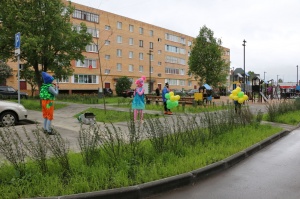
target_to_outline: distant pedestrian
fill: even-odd
[[[143,87],[145,79],[146,80],[145,76],[143,76],[137,80],[136,80],[135,84],[136,82],[137,87],[134,92],[134,97],[132,103],[132,107],[134,115],[134,121],[136,121],[139,113],[140,121],[143,122],[143,111],[145,108],[145,97],[144,93],[145,89]]]
[[[53,119],[54,109],[54,104],[55,96],[57,96],[59,92],[59,88],[57,84],[53,82],[54,80],[54,78],[52,76],[45,72],[42,72],[43,83],[40,92],[40,98],[42,101],[42,110],[44,121],[43,128],[44,126],[44,132],[50,135],[53,135],[53,132],[51,127],[51,123]]]
[[[167,108],[167,100],[165,96],[165,94],[166,94],[170,92],[169,87],[168,81],[166,84],[165,82],[165,86],[162,91],[162,96],[164,107],[164,114],[171,115],[172,115],[172,111],[171,113],[170,109]]]
[[[155,91],[156,91],[156,96],[160,96],[160,91],[158,87],[157,87]]]

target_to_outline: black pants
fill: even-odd
[[[169,111],[171,110],[167,108],[167,102],[165,101],[163,102],[164,106],[164,111]]]

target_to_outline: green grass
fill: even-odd
[[[20,179],[16,178],[14,169],[9,164],[2,164],[0,171],[0,189],[1,195],[5,198],[12,199],[28,197],[47,196],[54,196],[65,195],[84,192],[96,191],[133,185],[147,182],[168,177],[187,172],[197,169],[226,158],[282,130],[281,129],[266,125],[262,125],[258,127],[248,126],[244,128],[237,128],[230,132],[225,133],[205,142],[204,144],[199,143],[195,146],[189,146],[181,147],[179,152],[176,154],[170,151],[165,151],[161,153],[154,152],[150,144],[149,140],[142,141],[140,145],[141,149],[135,161],[140,162],[134,168],[135,174],[133,178],[131,174],[130,160],[125,152],[118,160],[112,168],[109,157],[101,150],[101,158],[99,158],[94,166],[88,167],[83,162],[80,154],[69,154],[72,170],[72,174],[67,183],[63,183],[60,178],[59,166],[52,160],[48,160],[49,168],[49,172],[43,175],[38,172],[36,165],[29,161],[26,170],[26,176]]]
[[[290,112],[289,112],[279,115],[275,117],[275,121],[274,122],[287,124],[294,125],[298,125],[300,120],[300,111],[292,111]],[[265,114],[263,118],[265,120],[269,121],[269,118],[267,114]]]
[[[95,116],[96,114],[96,121],[98,122],[111,123],[120,122],[129,121],[131,117],[133,117],[132,113],[131,113],[129,108],[128,111],[122,111],[106,110],[106,114],[104,109],[93,108],[89,108],[73,116],[77,118],[80,114],[88,112],[94,113]],[[144,113],[144,119],[151,118],[161,117],[163,115],[155,114],[150,114]]]
[[[23,99],[19,102],[27,109],[30,110],[41,111],[41,103],[39,99]],[[55,110],[63,108],[69,105],[62,103],[60,103],[55,101],[54,104],[54,108]],[[13,100],[11,101],[18,102],[17,100]]]

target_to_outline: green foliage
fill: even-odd
[[[124,76],[125,77],[122,77],[117,80],[116,87],[116,92],[118,96],[121,96],[122,95],[122,91],[127,90],[125,89],[130,89],[132,84],[131,80],[128,77]]]
[[[0,62],[0,84],[4,83],[9,76],[13,75],[12,71],[13,73],[13,71],[11,67],[10,67],[5,63],[1,61]]]
[[[77,154],[68,152],[68,141],[62,139],[58,132],[55,136],[45,136],[40,128],[33,132],[43,134],[34,137],[34,142],[27,138],[29,148],[35,147],[40,151],[44,144],[51,153],[49,158],[44,162],[47,169],[41,174],[40,165],[28,160],[22,177],[15,173],[16,168],[7,163],[0,166],[0,192],[4,198],[24,198],[56,196],[95,191],[134,185],[164,178],[195,170],[226,158],[282,130],[268,125],[255,126],[251,125],[243,126],[242,119],[232,120],[222,118],[233,114],[230,110],[227,115],[223,113],[217,118],[218,122],[208,123],[209,117],[197,115],[189,116],[187,120],[177,117],[170,123],[166,120],[151,119],[145,121],[142,129],[140,124],[131,121],[128,125],[128,132],[114,126],[90,126],[89,130],[79,134],[84,151]],[[226,128],[209,137],[210,125],[222,125],[219,129],[227,126],[232,128]],[[9,147],[9,142],[6,138],[13,133],[6,133],[0,142]],[[22,143],[22,139],[18,135],[13,142]],[[10,149],[3,153],[12,153]],[[45,152],[39,153],[44,158]],[[12,127],[7,132],[14,131]],[[45,140],[37,139],[42,136]],[[233,117],[240,117],[238,114]]]
[[[229,70],[229,64],[226,60],[222,58],[223,51],[221,44],[222,44],[221,39],[214,38],[214,32],[205,26],[204,26],[200,30],[199,35],[194,39],[188,63],[190,68],[189,69],[189,73],[194,75],[200,81],[200,85],[203,85],[204,82],[212,86],[216,87],[220,84],[224,84],[226,81],[227,74]]]
[[[80,31],[73,30],[70,18],[74,9],[70,4],[66,6],[64,4],[61,0],[50,0],[30,1],[16,0],[12,1],[4,0],[0,2],[1,11],[0,14],[0,19],[2,22],[0,29],[0,58],[16,60],[14,53],[14,37],[17,32],[21,32],[21,52],[20,59],[24,64],[24,70],[27,70],[33,67],[35,79],[40,87],[41,83],[41,71],[52,71],[58,79],[71,75],[73,71],[70,61],[73,60],[84,60],[82,53],[85,49],[87,45],[91,43],[92,39],[91,34],[87,33],[87,28],[85,24],[81,23],[80,26]]]

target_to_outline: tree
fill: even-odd
[[[127,90],[125,89],[130,89],[132,84],[131,80],[128,77],[124,76],[125,77],[122,77],[117,80],[116,87],[116,92],[118,96],[121,96],[122,95],[122,91]]]
[[[5,83],[6,79],[10,76],[13,75],[12,71],[13,71],[11,67],[10,67],[5,63],[1,61],[0,62],[0,85],[4,83]]]
[[[20,77],[21,79],[25,79],[25,80],[31,87],[31,96],[33,96],[35,91],[38,84],[34,75],[34,71],[31,69],[27,69],[29,70],[24,70],[26,71],[22,70],[20,72]]]
[[[191,51],[188,63],[189,65],[189,72],[187,73],[194,75],[195,78],[199,80],[201,86],[206,83],[214,87],[219,87],[217,86],[222,84],[226,83],[226,78],[228,75],[229,68],[229,64],[226,60],[222,58],[223,50],[221,45],[222,43],[221,39],[214,38],[214,33],[210,29],[204,26],[200,30],[199,35],[195,38],[191,47]]]
[[[35,1],[13,0],[1,0],[0,3],[1,10],[0,15],[0,21],[2,21],[2,26],[0,26],[0,56],[7,60],[8,59],[16,60],[14,53],[14,37],[17,32],[21,32],[21,52],[20,59],[24,64],[24,71],[28,70],[33,67],[34,75],[39,86],[40,87],[42,83],[41,75],[41,71],[52,71],[58,79],[64,78],[72,74],[71,60],[84,60],[82,53],[85,49],[87,45],[91,43],[92,39],[91,34],[87,33],[87,28],[85,24],[81,23],[80,26],[80,31],[73,29],[69,18],[74,10],[70,3],[66,6],[61,0],[43,0]]]

